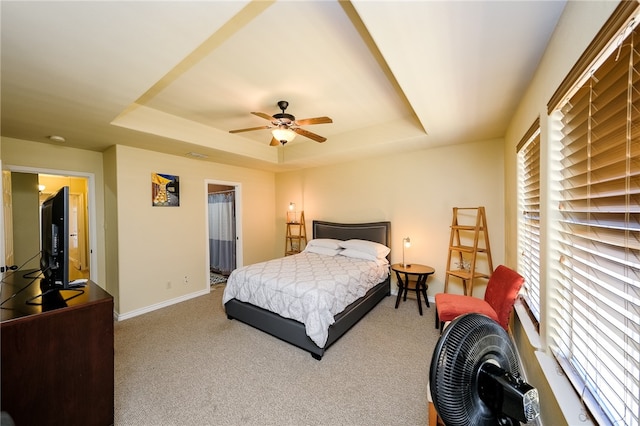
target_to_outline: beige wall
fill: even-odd
[[[2,159],[4,167],[14,166],[95,173],[96,189],[99,283],[114,295],[117,312],[123,316],[182,297],[205,288],[206,272],[205,180],[236,182],[241,185],[241,201],[243,265],[281,256],[284,250],[285,214],[290,200],[306,211],[309,233],[311,220],[360,221],[391,220],[393,262],[401,261],[401,238],[406,235],[412,237],[412,246],[407,252],[407,261],[432,265],[438,271],[430,280],[430,295],[442,289],[452,207],[484,205],[487,209],[494,265],[504,260],[502,169],[503,142],[499,140],[445,147],[275,175],[271,173],[189,159],[116,145],[103,154],[33,142],[2,138]],[[151,207],[150,178],[152,172],[168,173],[180,176],[181,204],[179,208]]]
[[[311,237],[311,221],[315,219],[342,222],[391,221],[392,245],[392,263],[402,262],[402,238],[409,235],[412,245],[406,252],[406,262],[432,265],[437,271],[429,280],[429,296],[442,291],[453,207],[486,207],[491,248],[494,266],[504,261],[504,236],[503,159],[504,151],[502,139],[482,142],[469,143],[362,160],[348,163],[277,174],[276,214],[280,253],[284,253],[285,217],[289,202],[295,202],[297,210],[304,209],[308,236]],[[473,294],[483,297],[486,280],[476,287]],[[451,291],[462,293],[461,283],[452,281]]]
[[[39,262],[40,260],[40,225],[38,190],[38,179],[37,175],[29,173],[12,173],[11,178],[13,237],[13,245],[14,263],[18,266],[24,269],[36,269],[40,268]]]
[[[208,291],[206,201],[206,180],[238,183],[240,193],[239,212],[242,228],[241,240],[243,264],[248,264],[276,257],[275,204],[275,179],[272,173],[173,156],[121,146],[115,146],[101,153],[2,137],[0,157],[4,169],[15,168],[67,173],[92,173],[95,177],[95,188],[98,283],[113,295],[116,312],[123,317],[134,315],[190,297],[199,292]],[[181,206],[175,207],[151,207],[151,172],[174,174],[180,176]]]
[[[203,291],[208,291],[207,226],[207,192],[206,179],[237,183],[240,187],[240,196],[237,202],[242,228],[243,259],[246,264],[273,258],[275,245],[274,214],[275,185],[273,173],[257,171],[157,153],[118,145],[109,151],[108,183],[116,185],[114,198],[109,203],[109,212],[113,209],[117,215],[117,236],[114,240],[118,250],[108,249],[117,256],[119,291],[119,314],[126,316]],[[151,175],[155,172],[179,176],[180,207],[153,207],[151,197]]]
[[[554,258],[547,250],[550,232],[546,222],[556,207],[546,201],[545,197],[549,192],[549,171],[551,154],[549,148],[550,122],[548,118],[546,105],[550,98],[577,60],[619,3],[612,1],[582,2],[570,1],[567,5],[543,58],[527,91],[511,121],[505,139],[505,198],[507,263],[517,264],[517,233],[518,207],[516,202],[517,192],[517,165],[516,146],[527,130],[539,116],[541,127],[541,226],[542,230],[541,243],[541,287],[543,296],[542,305],[546,297],[550,297],[547,287],[549,280],[547,265],[553,262]],[[588,424],[579,418],[580,405],[573,391],[553,394],[551,384],[556,386],[556,381],[565,380],[554,371],[544,370],[539,362],[540,354],[536,354],[536,346],[542,346],[541,351],[549,355],[546,345],[546,323],[543,310],[542,326],[539,343],[536,336],[533,336],[533,346],[520,318],[516,317],[513,333],[529,382],[538,388],[541,398],[543,424],[547,425],[576,424]],[[568,402],[563,404],[563,413],[555,398],[558,394]],[[546,378],[551,376],[551,382]]]

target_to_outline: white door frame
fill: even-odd
[[[4,190],[3,183],[4,179],[0,179],[0,206],[3,206],[0,209],[0,223],[2,227],[2,232],[4,233]],[[4,234],[1,238],[2,242],[0,244],[0,253],[1,265],[2,267],[11,265],[5,265],[5,253]],[[0,172],[2,169],[2,161],[0,158]],[[4,277],[4,272],[0,273],[0,277]]]
[[[82,177],[87,179],[88,202],[89,238],[90,274],[90,280],[97,282],[99,277],[98,270],[99,266],[97,258],[97,234],[95,192],[95,174],[75,171],[18,166],[8,165],[1,170],[6,170],[12,172],[16,172],[36,174],[44,174],[64,176]],[[2,242],[2,255],[4,252],[4,242]],[[2,193],[0,190],[0,197],[2,197]]]
[[[237,182],[224,181],[220,180],[206,179],[204,183],[205,211],[205,227],[206,231],[204,237],[205,237],[206,269],[206,282],[209,283],[210,267],[209,238],[210,233],[209,224],[208,197],[208,184],[229,186],[233,187],[235,192],[235,208],[236,254],[236,267],[239,267],[243,265],[242,234],[242,187],[241,183]]]

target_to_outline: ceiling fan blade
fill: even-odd
[[[273,138],[272,139],[270,143],[270,146],[278,146],[280,143],[277,139]]]
[[[267,129],[271,128],[271,126],[261,126],[257,127],[247,128],[244,129],[230,130],[229,133],[235,133],[251,131]]]
[[[274,120],[272,116],[261,112],[251,112],[251,114],[253,114],[257,116],[265,119],[269,121],[273,121]]]
[[[331,118],[324,116],[325,117],[308,118],[306,119],[296,120],[295,123],[300,126],[316,124],[320,124],[331,123],[333,122]]]
[[[325,137],[320,136],[316,134],[300,128],[292,128],[293,131],[302,136],[304,136],[318,142],[323,142],[327,140]]]

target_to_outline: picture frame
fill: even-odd
[[[151,186],[152,206],[157,207],[176,207],[180,205],[180,197],[179,176],[162,173],[151,173]]]

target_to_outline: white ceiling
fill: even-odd
[[[1,136],[51,143],[47,136],[62,135],[67,146],[100,151],[116,143],[180,155],[195,152],[209,156],[206,160],[279,171],[345,161],[367,156],[503,137],[509,121],[535,70],[566,1],[253,1],[34,2],[1,1]],[[269,124],[249,112],[278,113],[277,100],[288,100],[288,112],[299,119],[329,115],[334,122],[303,127],[328,139],[323,144],[300,136],[284,147],[269,147],[271,136],[268,130],[229,134],[229,130]]]

